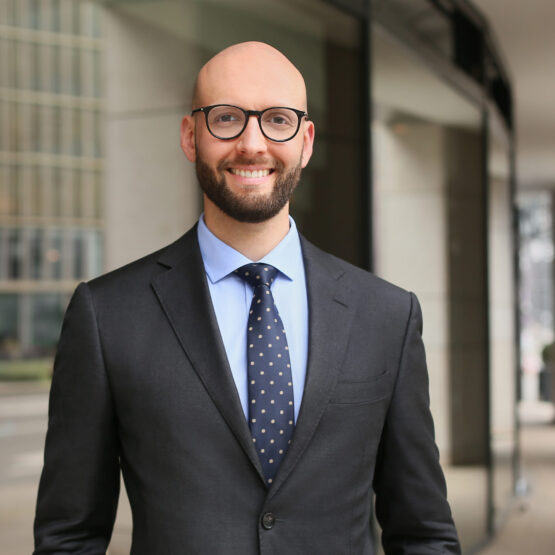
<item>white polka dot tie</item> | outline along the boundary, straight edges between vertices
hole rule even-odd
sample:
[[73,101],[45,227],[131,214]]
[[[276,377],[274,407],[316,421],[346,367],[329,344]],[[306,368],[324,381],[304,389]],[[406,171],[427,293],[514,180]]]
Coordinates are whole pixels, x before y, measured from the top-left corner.
[[247,359],[248,363],[249,423],[253,441],[261,462],[267,483],[272,484],[279,465],[285,454],[290,443],[294,428],[294,402],[290,359],[284,328],[270,289],[278,270],[271,265],[254,263],[243,266],[234,272],[254,288],[254,292],[247,325]]

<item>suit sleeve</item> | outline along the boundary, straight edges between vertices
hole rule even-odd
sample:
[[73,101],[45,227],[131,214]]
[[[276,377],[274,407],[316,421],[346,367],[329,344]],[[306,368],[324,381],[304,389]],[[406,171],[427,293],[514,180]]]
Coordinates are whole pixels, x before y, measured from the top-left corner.
[[434,427],[429,405],[428,376],[424,348],[422,340],[422,318],[418,299],[411,293],[411,308],[405,334],[396,383],[386,419],[379,450],[374,485],[376,496],[376,514],[382,529],[382,544],[387,555],[430,554],[460,554],[460,548],[455,528],[446,498],[446,484],[439,462],[439,455],[434,436]]
[[105,553],[111,536],[119,492],[119,472],[118,443],[114,410],[103,359],[95,313],[89,287],[81,283],[72,297],[65,316],[55,362],[50,396],[48,430],[46,439],[44,464],[39,488],[34,528],[35,538],[35,554],[53,553],[60,554],[72,553],[93,554]]

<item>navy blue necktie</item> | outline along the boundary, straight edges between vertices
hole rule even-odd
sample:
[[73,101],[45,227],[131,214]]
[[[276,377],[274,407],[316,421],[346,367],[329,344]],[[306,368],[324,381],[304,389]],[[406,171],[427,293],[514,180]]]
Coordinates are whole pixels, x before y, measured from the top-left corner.
[[254,290],[247,326],[247,352],[249,408],[249,424],[253,441],[262,465],[267,484],[271,484],[290,443],[294,428],[294,402],[290,359],[284,327],[274,302],[270,287],[279,270],[267,264],[253,263],[238,268],[235,273],[252,286]]

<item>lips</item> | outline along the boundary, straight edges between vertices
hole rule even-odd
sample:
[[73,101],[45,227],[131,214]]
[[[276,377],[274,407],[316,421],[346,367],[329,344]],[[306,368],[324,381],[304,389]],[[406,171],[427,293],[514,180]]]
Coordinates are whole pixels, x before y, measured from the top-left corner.
[[268,169],[253,170],[249,170],[236,168],[229,168],[230,173],[237,176],[255,178],[259,178],[268,176],[272,170]]

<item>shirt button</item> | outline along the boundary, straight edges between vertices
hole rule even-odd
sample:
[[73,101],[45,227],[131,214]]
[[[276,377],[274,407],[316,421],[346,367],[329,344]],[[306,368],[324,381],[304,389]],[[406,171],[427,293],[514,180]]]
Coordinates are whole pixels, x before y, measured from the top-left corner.
[[263,515],[262,520],[262,526],[267,530],[268,530],[272,529],[275,523],[275,515],[269,512]]

